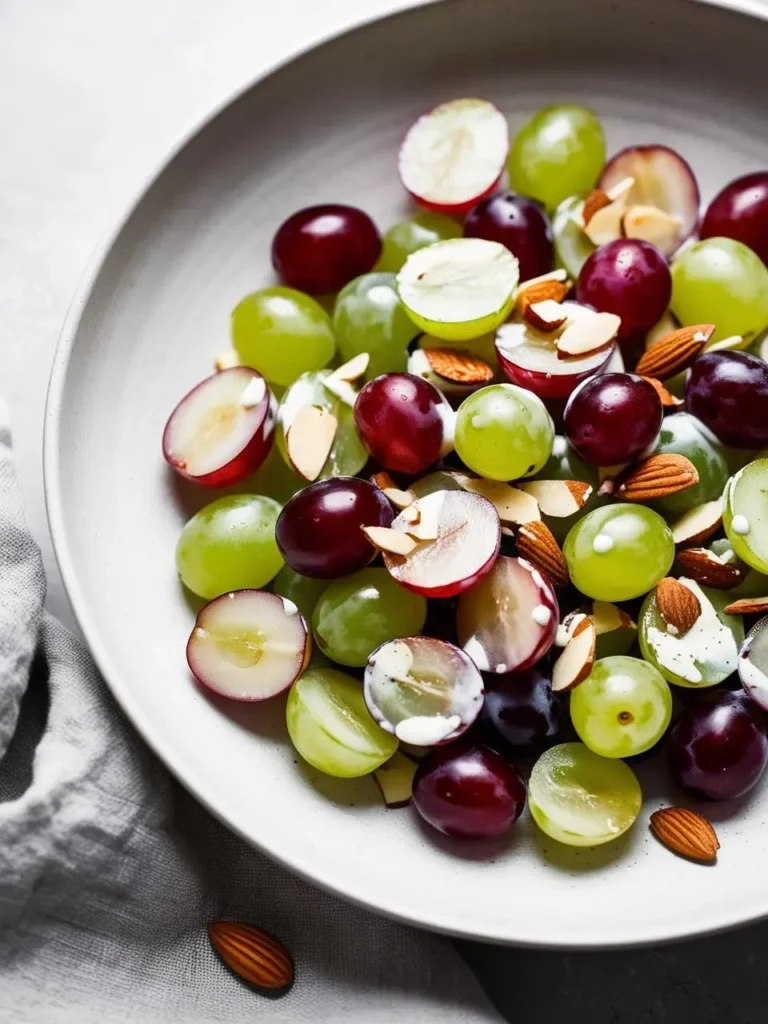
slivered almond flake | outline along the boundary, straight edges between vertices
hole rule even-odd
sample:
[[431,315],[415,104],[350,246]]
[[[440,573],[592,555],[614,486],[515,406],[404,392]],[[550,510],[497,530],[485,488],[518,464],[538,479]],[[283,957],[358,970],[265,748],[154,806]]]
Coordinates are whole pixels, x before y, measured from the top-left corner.
[[718,530],[722,524],[723,504],[722,497],[702,504],[687,511],[671,526],[673,539],[676,545],[696,543],[706,540]]
[[326,409],[315,406],[305,406],[298,411],[286,434],[286,447],[289,458],[296,471],[308,481],[315,481],[320,474],[333,446],[338,424],[336,418]]
[[628,207],[623,218],[622,227],[625,237],[643,240],[652,244],[667,257],[678,248],[681,238],[681,228],[682,222],[680,218],[669,214],[655,206],[643,205],[637,205]]
[[650,815],[650,827],[658,839],[669,849],[676,854],[701,863],[713,863],[716,859],[720,844],[716,833],[710,822],[701,815],[685,808],[676,807],[662,809]]
[[627,199],[631,191],[635,184],[635,178],[632,176],[627,176],[605,191],[611,201],[615,201],[621,199]]
[[582,211],[582,219],[584,227],[588,225],[593,216],[600,210],[610,205],[612,201],[610,197],[602,189],[596,188],[591,191],[585,199]]
[[742,581],[744,574],[738,566],[724,561],[713,552],[705,548],[687,548],[678,552],[676,558],[676,564],[683,575],[703,585],[717,589],[728,590],[736,586]]
[[661,380],[669,378],[688,368],[702,351],[706,343],[715,331],[715,324],[700,324],[680,328],[660,340],[644,352],[637,364],[636,373],[641,376],[654,377]]
[[563,692],[573,688],[586,679],[590,674],[595,661],[597,634],[594,626],[589,618],[585,616],[578,624],[553,667],[552,674],[552,689],[556,692]]
[[592,494],[592,487],[588,484],[580,481],[552,480],[520,481],[517,488],[533,497],[536,501],[543,514],[558,518],[568,517],[582,509]]
[[705,353],[721,351],[739,351],[749,346],[750,342],[740,335],[735,335],[713,342],[708,343],[705,347]]
[[517,533],[517,551],[519,556],[527,560],[546,575],[554,587],[565,587],[571,582],[565,558],[552,532],[542,521],[534,521],[519,526]]
[[428,361],[433,372],[445,379],[457,384],[481,384],[491,381],[493,377],[493,369],[484,361],[468,353],[447,349],[436,348],[422,350]]
[[620,198],[596,210],[592,215],[584,228],[584,233],[594,245],[599,246],[612,242],[622,237],[622,224],[626,206],[624,199]]
[[564,270],[559,277],[547,275],[529,280],[520,285],[516,294],[516,309],[521,315],[525,315],[526,310],[529,305],[549,300],[562,303],[570,289]]
[[698,472],[691,461],[682,456],[670,452],[653,456],[629,467],[616,481],[615,494],[624,500],[641,502],[664,497],[684,490],[699,482]]
[[[439,535],[439,506],[434,503],[416,501],[409,508],[409,516],[405,518],[410,522],[407,532],[410,537],[420,541],[435,541]],[[416,514],[416,519],[412,518]]]
[[595,600],[589,615],[598,636],[615,631],[622,628],[636,630],[637,626],[629,615],[622,609],[610,602]]
[[294,965],[291,955],[282,943],[270,934],[252,925],[229,921],[213,921],[208,924],[207,931],[212,947],[225,964],[242,979],[248,983],[273,992],[288,988],[294,979]]
[[358,354],[332,372],[331,376],[336,379],[348,382],[353,382],[363,377],[368,367],[370,360],[370,355],[366,352]]
[[221,372],[225,370],[239,366],[240,362],[238,355],[233,349],[229,349],[218,354],[214,361],[214,367],[217,372]]
[[373,546],[382,551],[406,557],[410,555],[417,546],[417,541],[404,532],[385,527],[372,526],[368,527],[364,526],[360,528]]
[[659,396],[663,408],[678,408],[684,404],[683,400],[673,395],[657,378],[644,376],[641,378],[653,386]]
[[568,315],[567,310],[561,303],[552,299],[547,299],[541,301],[529,303],[526,307],[524,313],[525,320],[533,327],[544,332],[552,332],[565,324]]
[[737,600],[726,606],[724,610],[726,614],[735,615],[740,615],[763,614],[768,613],[768,596],[764,597],[746,598]]
[[613,466],[605,467],[598,467],[598,477],[599,481],[598,496],[610,496],[615,492],[618,478],[630,465],[626,463]]
[[589,316],[581,317],[575,321],[568,323],[555,342],[559,357],[564,358],[581,356],[606,349],[613,343],[617,336],[621,323],[620,318],[614,314],[602,312]]
[[395,482],[392,478],[389,473],[383,471],[373,475],[371,480],[383,493],[391,503],[400,509],[404,509],[413,503],[416,499],[415,493],[409,489],[405,490],[398,488]]
[[656,585],[655,594],[658,609],[665,623],[674,630],[675,636],[683,636],[691,629],[701,615],[701,605],[697,596],[687,587],[672,577],[665,577]]
[[502,523],[520,525],[540,520],[541,516],[538,503],[532,496],[521,488],[517,488],[505,483],[467,477],[461,481],[463,489],[484,497],[494,505]]

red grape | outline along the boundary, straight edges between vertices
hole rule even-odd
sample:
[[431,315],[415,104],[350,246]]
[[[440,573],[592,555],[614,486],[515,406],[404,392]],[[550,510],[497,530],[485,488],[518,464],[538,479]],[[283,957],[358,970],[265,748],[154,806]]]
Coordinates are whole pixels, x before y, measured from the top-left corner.
[[650,243],[633,239],[620,239],[602,246],[592,253],[582,267],[578,281],[578,301],[592,306],[599,311],[614,313],[622,319],[619,338],[627,338],[637,333],[646,331],[655,324],[666,310],[670,301],[672,286],[669,268],[662,254]]
[[759,255],[764,263],[768,264],[768,170],[746,175],[733,181],[718,193],[708,207],[701,226],[700,237],[704,239],[712,237],[727,237],[744,243]]
[[506,247],[518,258],[520,265],[520,277],[522,281],[547,273],[552,269],[554,258],[552,231],[548,219],[539,204],[530,199],[508,192],[494,195],[481,201],[468,212],[464,226],[464,235],[498,242]]
[[711,699],[687,706],[669,732],[668,757],[672,775],[679,784],[697,796],[719,801],[742,796],[758,782],[768,762],[768,740],[763,713],[743,692],[721,691]]
[[768,364],[758,357],[744,352],[715,352],[706,354],[695,361],[688,375],[685,396],[688,410],[708,427],[724,444],[739,448],[762,448],[768,446]]
[[312,484],[295,494],[282,509],[275,528],[276,541],[288,565],[300,575],[317,578],[334,578],[352,573],[368,564],[374,556],[375,550],[362,531],[361,526],[390,526],[394,518],[392,507],[380,489],[366,480],[348,477],[338,477]]
[[453,838],[487,838],[503,835],[523,812],[526,796],[525,784],[518,770],[490,748],[460,744],[436,749],[420,762],[413,781],[413,804],[422,818],[441,832]]
[[499,676],[487,675],[485,702],[482,713],[483,721],[494,729],[506,743],[517,751],[527,753],[538,751],[555,741],[560,730],[562,707],[561,699],[552,689],[551,679],[535,667],[527,670]]
[[591,378],[574,393],[566,407],[564,419],[565,435],[570,445],[579,457],[590,464],[600,466],[612,466],[628,462],[639,455],[651,445],[657,436],[662,424],[663,410],[660,398],[651,384],[640,377],[623,373],[613,373]]
[[354,278],[371,270],[378,259],[381,249],[381,239],[377,227],[368,215],[360,209],[342,204],[324,204],[303,209],[295,213],[280,226],[274,237],[272,245],[272,262],[275,269],[285,283],[297,289],[315,294],[336,292]]
[[387,373],[368,382],[359,393],[354,408],[355,423],[362,442],[369,454],[385,469],[413,476],[421,473],[440,458],[444,437],[444,417],[453,415],[437,388],[426,380],[407,373]]

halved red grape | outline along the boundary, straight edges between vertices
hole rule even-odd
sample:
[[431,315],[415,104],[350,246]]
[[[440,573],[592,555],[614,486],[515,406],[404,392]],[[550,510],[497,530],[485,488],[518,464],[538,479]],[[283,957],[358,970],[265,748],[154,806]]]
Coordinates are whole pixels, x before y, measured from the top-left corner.
[[341,204],[323,204],[299,210],[282,223],[274,237],[272,245],[272,261],[275,269],[285,283],[297,289],[314,294],[324,294],[336,292],[354,278],[370,271],[378,259],[382,246],[380,234],[375,224],[365,212],[357,208]]
[[433,746],[453,741],[465,732],[478,716],[483,702],[483,681],[475,665],[464,652],[452,644],[431,637],[417,636],[394,640],[382,645],[369,658],[364,677],[364,693],[367,706],[373,717],[383,729],[396,735],[401,741],[417,746]]
[[599,466],[613,466],[629,462],[647,449],[657,438],[663,419],[663,407],[657,391],[649,382],[641,377],[624,373],[612,373],[594,377],[586,382],[571,396],[564,413],[564,430],[566,438],[577,455],[586,462]]
[[177,405],[166,424],[162,441],[163,454],[167,462],[183,477],[208,487],[225,487],[239,482],[258,468],[267,457],[273,442],[276,419],[277,405],[262,375],[254,369],[239,366],[224,370],[205,379],[188,393]]
[[362,531],[363,526],[389,527],[393,518],[392,507],[380,489],[366,480],[348,477],[337,477],[312,484],[295,494],[283,508],[277,521],[275,532],[276,541],[288,565],[300,575],[317,578],[333,578],[349,574],[367,565],[375,555],[375,549]]
[[756,449],[768,446],[768,362],[748,353],[727,351],[707,353],[696,360],[688,373],[685,393],[687,409],[711,430],[721,442],[734,447]]
[[613,313],[621,318],[619,337],[625,339],[648,330],[658,321],[669,305],[672,289],[671,275],[664,256],[650,243],[634,239],[620,239],[597,248],[585,262],[579,276],[577,291],[579,302],[593,306],[597,311]]
[[560,730],[563,706],[561,697],[553,691],[551,678],[543,673],[538,666],[525,670],[489,677],[482,714],[482,718],[511,748],[522,753],[539,752],[556,740]]
[[294,603],[275,594],[257,590],[242,590],[222,595],[208,603],[199,613],[186,650],[189,667],[200,683],[220,695],[240,701],[261,701],[277,695],[290,687],[309,662],[311,643],[306,623]]
[[742,242],[754,251],[768,266],[768,171],[760,171],[739,178],[731,182],[714,197],[705,214],[700,231],[700,238],[727,237]]
[[445,453],[445,443],[448,438],[448,451],[452,447],[453,421],[454,413],[438,389],[426,380],[408,373],[389,373],[376,378],[365,385],[356,399],[354,410],[355,424],[363,444],[371,456],[385,469],[414,476],[423,472]]
[[525,783],[517,768],[488,747],[459,744],[434,750],[419,763],[413,782],[413,804],[422,818],[439,831],[452,838],[480,839],[496,837],[505,834],[523,812],[526,799]]
[[548,219],[542,208],[537,202],[510,192],[496,194],[484,199],[470,210],[465,219],[464,228],[464,237],[477,237],[501,243],[517,257],[520,265],[520,277],[522,281],[545,274],[552,269],[554,258],[552,230]]
[[502,674],[529,668],[543,657],[554,643],[559,621],[558,603],[551,585],[531,564],[521,558],[501,556],[496,561],[491,571],[472,588],[461,596],[457,609],[457,624],[459,643],[481,671]]

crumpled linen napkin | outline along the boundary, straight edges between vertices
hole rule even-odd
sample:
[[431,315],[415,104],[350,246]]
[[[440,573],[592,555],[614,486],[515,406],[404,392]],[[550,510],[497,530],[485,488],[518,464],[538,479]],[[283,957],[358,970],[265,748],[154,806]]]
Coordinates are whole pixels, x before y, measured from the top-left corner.
[[[0,411],[0,1023],[17,1024],[199,1022],[317,1022],[471,1024],[499,1021],[473,976],[446,940],[370,915],[300,881],[232,835],[173,782],[123,718],[82,645],[44,611],[45,583],[39,551],[26,527],[10,449],[10,434]],[[221,965],[207,944],[206,921],[229,917],[258,923],[282,938],[295,956],[298,976],[291,992],[280,1000],[269,1000],[247,989]]]

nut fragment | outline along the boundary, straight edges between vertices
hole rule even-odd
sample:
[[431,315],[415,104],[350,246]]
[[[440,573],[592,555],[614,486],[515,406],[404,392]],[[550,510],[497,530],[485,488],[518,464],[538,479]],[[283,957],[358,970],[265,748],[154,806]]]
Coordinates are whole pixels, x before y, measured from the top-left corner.
[[252,925],[229,921],[214,921],[209,923],[207,929],[210,942],[216,952],[225,964],[242,979],[250,984],[274,992],[285,989],[293,982],[294,968],[292,957],[285,947],[275,937]]
[[372,545],[378,549],[389,553],[408,557],[417,546],[417,541],[406,533],[386,527],[370,526],[363,526],[361,529]]
[[561,303],[552,299],[547,299],[541,301],[529,303],[526,307],[524,313],[525,320],[533,327],[544,332],[552,332],[565,324],[568,315],[567,310]]
[[585,199],[582,211],[582,219],[584,227],[588,225],[595,214],[600,210],[610,205],[612,201],[608,195],[602,189],[596,188],[591,191]]
[[358,354],[332,372],[331,376],[336,379],[348,382],[353,382],[363,377],[368,367],[370,360],[370,355],[366,351]]
[[663,619],[672,632],[677,636],[683,636],[689,631],[699,618],[702,611],[700,602],[696,594],[677,580],[671,577],[665,577],[656,585],[655,594],[658,609]]
[[522,491],[532,496],[537,502],[542,513],[546,515],[558,518],[563,518],[574,514],[583,508],[592,494],[592,487],[588,484],[581,481],[569,480],[538,480],[519,482],[516,486]]
[[577,357],[607,349],[616,339],[621,323],[620,317],[614,314],[601,312],[567,323],[565,329],[555,341],[560,358]]
[[737,600],[726,606],[724,612],[731,615],[747,615],[756,614],[760,615],[768,613],[768,596],[764,597],[746,598]]
[[738,566],[724,561],[713,552],[705,548],[688,548],[677,552],[676,562],[679,569],[685,576],[703,585],[718,589],[728,590],[738,585],[743,580],[743,573]]
[[448,381],[458,384],[480,384],[490,382],[493,377],[493,369],[484,361],[468,353],[447,349],[436,348],[422,350],[433,372]]
[[624,235],[628,238],[638,239],[651,243],[666,256],[671,255],[678,247],[681,240],[682,221],[679,217],[673,216],[654,206],[642,205],[630,206],[624,215],[622,225]]
[[398,750],[386,763],[373,772],[373,776],[379,787],[385,804],[390,809],[395,809],[407,806],[411,801],[413,779],[418,766],[417,762]]
[[641,376],[653,377],[663,380],[673,376],[690,366],[702,351],[706,343],[715,331],[715,324],[700,324],[680,328],[658,341],[643,353],[637,364],[636,373]]
[[680,492],[698,483],[699,479],[698,473],[692,462],[683,456],[670,453],[665,453],[652,456],[635,465],[630,466],[616,481],[615,493],[624,500],[642,502],[663,497]]
[[641,378],[653,386],[659,396],[663,408],[678,408],[684,404],[683,400],[673,395],[657,378],[644,376]]
[[461,480],[462,487],[466,490],[484,497],[494,505],[502,523],[520,525],[540,520],[541,516],[537,500],[522,488],[513,487],[507,483],[467,477]]
[[589,615],[598,636],[621,629],[637,629],[637,625],[625,611],[612,603],[595,599]]
[[597,635],[594,625],[586,615],[578,624],[553,667],[552,676],[552,689],[556,692],[563,692],[571,689],[589,677],[595,660]]
[[584,232],[592,243],[597,246],[607,244],[622,237],[622,225],[624,214],[626,210],[626,205],[623,199],[619,199],[601,207],[594,212],[585,226]]
[[700,814],[680,807],[662,809],[653,813],[650,818],[650,827],[659,840],[669,849],[680,855],[702,863],[714,863],[720,844],[714,829],[710,822]]
[[383,471],[373,475],[371,479],[374,484],[379,488],[391,503],[400,509],[404,509],[413,503],[416,499],[415,493],[409,489],[405,490],[399,489],[389,473]]
[[542,521],[533,521],[520,526],[517,532],[517,551],[519,556],[525,559],[546,575],[554,587],[565,587],[571,582],[565,558],[554,536],[548,527]]
[[298,411],[286,433],[286,447],[289,458],[296,471],[308,481],[315,481],[320,474],[333,446],[338,424],[336,418],[326,409],[315,406],[305,406]]
[[694,507],[686,512],[671,526],[673,539],[676,544],[699,543],[707,539],[718,530],[722,523],[723,505],[722,497]]
[[523,316],[529,305],[549,300],[560,303],[564,300],[570,289],[565,270],[560,270],[523,282],[519,287],[516,294],[516,310]]

